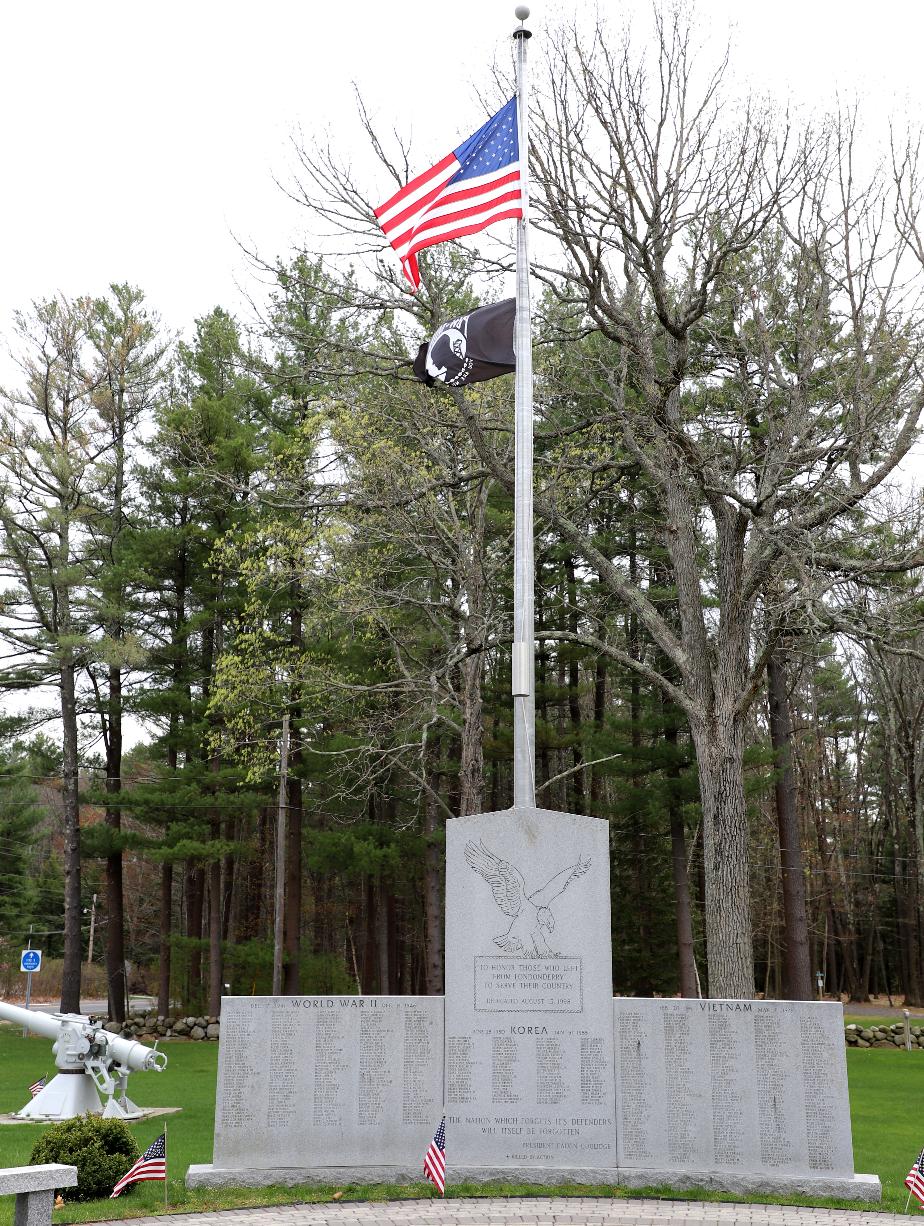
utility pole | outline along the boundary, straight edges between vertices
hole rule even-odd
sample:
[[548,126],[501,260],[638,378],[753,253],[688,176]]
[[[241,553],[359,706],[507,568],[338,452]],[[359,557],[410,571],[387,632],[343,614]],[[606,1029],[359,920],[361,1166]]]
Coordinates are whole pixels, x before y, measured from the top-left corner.
[[272,995],[276,996],[281,995],[282,981],[284,903],[285,868],[286,818],[287,810],[287,768],[289,733],[289,714],[287,709],[283,716],[280,752],[280,771],[276,839],[275,875],[274,932]]
[[92,897],[90,925],[88,947],[88,956],[87,965],[92,965],[95,927],[95,914],[97,899],[97,895],[95,892]]
[[[26,977],[26,985],[25,1008],[30,1009],[32,978],[32,972],[28,971]],[[27,949],[31,950],[32,946],[32,939],[34,924],[30,922],[29,929],[29,933],[27,945]],[[23,1038],[28,1036],[27,1028],[23,1027]]]

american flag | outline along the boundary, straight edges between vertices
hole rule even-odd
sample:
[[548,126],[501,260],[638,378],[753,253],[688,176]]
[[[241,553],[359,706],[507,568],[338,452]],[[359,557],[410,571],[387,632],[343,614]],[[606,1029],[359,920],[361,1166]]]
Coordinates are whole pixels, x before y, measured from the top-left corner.
[[441,1195],[445,1195],[445,1173],[446,1169],[445,1150],[445,1118],[444,1116],[424,1157],[424,1171],[426,1178],[434,1184]]
[[43,1075],[40,1079],[31,1084],[29,1088],[30,1094],[33,1098],[45,1087],[47,1080],[47,1075]]
[[405,274],[416,291],[420,285],[417,253],[430,246],[476,233],[497,221],[522,218],[523,214],[523,192],[520,170],[517,101],[514,97],[471,137],[428,170],[415,178],[375,210],[375,215],[386,237],[400,258]]
[[128,1171],[116,1184],[111,1194],[110,1199],[118,1197],[127,1186],[136,1182],[148,1180],[166,1180],[166,1134],[161,1134]]
[[905,1179],[904,1184],[919,1202],[924,1209],[924,1172],[924,1150],[922,1150]]

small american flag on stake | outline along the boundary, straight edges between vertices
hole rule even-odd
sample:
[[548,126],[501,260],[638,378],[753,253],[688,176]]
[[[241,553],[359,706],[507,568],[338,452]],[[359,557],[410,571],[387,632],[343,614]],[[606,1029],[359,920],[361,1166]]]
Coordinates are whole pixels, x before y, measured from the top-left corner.
[[33,1098],[45,1087],[47,1080],[47,1075],[43,1075],[40,1079],[31,1084],[29,1088],[30,1094]]
[[446,1169],[445,1150],[445,1118],[444,1116],[425,1155],[424,1164],[424,1171],[426,1178],[434,1184],[441,1195],[445,1196],[445,1173]]
[[166,1133],[158,1137],[155,1141],[116,1184],[111,1194],[110,1199],[118,1197],[125,1188],[136,1182],[150,1180],[166,1181]]
[[920,1206],[924,1208],[924,1161],[924,1150],[922,1150],[904,1181],[905,1185],[918,1201]]
[[420,285],[417,253],[430,246],[477,233],[497,221],[523,218],[523,189],[520,167],[517,102],[514,97],[475,133],[431,168],[413,179],[374,211],[379,224],[400,259],[405,274],[416,292]]

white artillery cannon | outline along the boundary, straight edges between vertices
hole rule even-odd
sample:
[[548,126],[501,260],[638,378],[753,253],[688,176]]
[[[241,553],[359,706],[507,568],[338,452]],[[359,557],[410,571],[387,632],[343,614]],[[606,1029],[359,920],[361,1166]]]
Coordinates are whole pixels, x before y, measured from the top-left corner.
[[[102,1026],[78,1014],[44,1014],[0,1001],[0,1019],[14,1023],[53,1040],[53,1053],[58,1073],[15,1116],[20,1119],[62,1120],[89,1113],[124,1119],[140,1118],[143,1113],[126,1095],[128,1074],[133,1071],[150,1070],[162,1071],[167,1065],[166,1054],[134,1040],[126,1039],[108,1032]],[[100,1091],[108,1097],[105,1108],[101,1105]]]

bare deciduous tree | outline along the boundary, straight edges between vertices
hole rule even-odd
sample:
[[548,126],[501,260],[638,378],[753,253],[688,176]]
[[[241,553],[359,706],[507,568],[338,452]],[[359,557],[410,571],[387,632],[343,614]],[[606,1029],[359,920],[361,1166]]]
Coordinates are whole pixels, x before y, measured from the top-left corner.
[[[727,59],[704,71],[688,23],[677,13],[655,16],[654,36],[639,49],[604,28],[560,30],[539,70],[530,144],[534,224],[542,234],[534,269],[573,320],[574,337],[596,330],[602,337],[590,395],[575,390],[570,428],[572,448],[593,437],[597,474],[607,467],[599,451],[610,439],[613,484],[626,454],[652,487],[676,602],[670,619],[620,557],[607,556],[586,528],[578,483],[559,484],[537,464],[536,511],[657,647],[659,658],[626,651],[596,635],[593,625],[545,633],[547,637],[582,642],[657,685],[686,715],[696,749],[702,802],[709,987],[712,996],[747,997],[754,990],[743,757],[748,717],[783,627],[832,627],[843,586],[879,569],[900,569],[919,562],[896,547],[885,557],[868,509],[915,439],[921,408],[922,314],[916,203],[917,152],[911,144],[894,155],[890,170],[861,175],[856,115],[842,114],[801,130],[762,99],[734,98],[726,87]],[[301,199],[357,242],[373,225],[368,199],[324,150],[304,156]],[[504,418],[465,395],[455,396],[480,462],[500,484],[512,485]],[[361,308],[399,310],[425,324],[454,269],[434,256],[432,290],[414,305],[380,261],[373,287],[355,292]],[[389,159],[364,109],[363,122],[383,165],[400,179],[408,157]],[[538,448],[556,424],[548,415],[538,429]],[[536,411],[547,414],[539,387]]]

